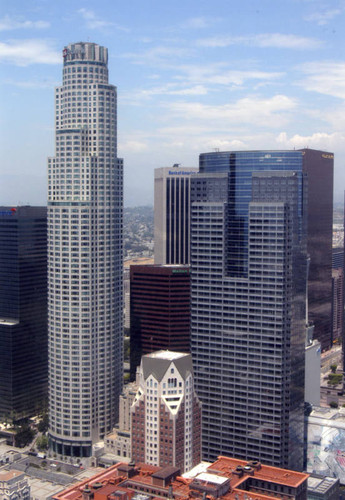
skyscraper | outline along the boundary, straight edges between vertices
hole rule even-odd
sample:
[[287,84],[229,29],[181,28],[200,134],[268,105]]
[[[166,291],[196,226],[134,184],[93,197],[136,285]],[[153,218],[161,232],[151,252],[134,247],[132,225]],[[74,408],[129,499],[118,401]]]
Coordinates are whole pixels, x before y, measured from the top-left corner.
[[142,357],[139,374],[139,386],[137,394],[131,409],[132,415],[131,431],[132,443],[132,457],[136,463],[143,462],[153,465],[178,467],[184,473],[200,463],[201,455],[201,406],[194,389],[194,383],[192,359],[190,354],[179,353],[168,351],[158,351]]
[[49,378],[50,442],[53,450],[59,454],[75,456],[90,456],[93,442],[97,441],[113,428],[118,416],[118,401],[122,386],[123,371],[122,284],[122,239],[123,167],[122,160],[117,158],[117,130],[116,87],[108,83],[107,49],[93,43],[80,43],[67,45],[63,51],[63,85],[56,89],[55,106],[56,149],[55,157],[48,159],[48,213],[49,235],[48,243],[49,297]]
[[203,459],[212,460],[220,454],[227,454],[248,459],[258,459],[275,466],[303,469],[303,431],[305,318],[306,263],[306,183],[303,171],[303,154],[297,151],[254,151],[250,152],[212,153],[200,155],[200,173],[192,178],[191,261],[191,346],[195,371],[196,389],[203,406]]
[[47,211],[45,207],[21,206],[23,207],[0,207],[0,417],[18,418],[32,415],[41,410],[46,403],[48,392],[48,343],[47,320]]
[[333,153],[309,149],[303,149],[303,171],[308,175],[308,200],[307,204],[308,220],[307,224],[308,228],[307,249],[310,260],[310,266],[308,276],[308,320],[314,323],[314,338],[320,341],[322,350],[329,349],[332,345],[332,248],[333,226],[333,179],[334,157]]
[[175,165],[171,168],[167,167],[155,169],[154,180],[154,239],[155,243],[154,252],[154,260],[155,264],[189,264],[190,258],[190,187],[191,177],[199,170],[196,168],[185,168]]
[[179,352],[190,353],[190,279],[189,266],[177,265],[133,265],[130,267],[131,293],[131,328],[130,343],[131,379],[135,380],[136,369],[140,363],[142,355],[163,349]]

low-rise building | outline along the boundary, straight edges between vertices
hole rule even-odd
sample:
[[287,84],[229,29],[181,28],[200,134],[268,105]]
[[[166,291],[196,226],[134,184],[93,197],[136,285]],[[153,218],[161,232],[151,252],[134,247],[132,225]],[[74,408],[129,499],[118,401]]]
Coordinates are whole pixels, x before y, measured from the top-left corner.
[[6,470],[0,470],[0,500],[30,500],[30,488],[24,472],[13,470],[8,471]]
[[213,464],[209,464],[201,472],[197,467],[194,475],[182,476],[179,467],[169,466],[163,468],[145,464],[117,464],[91,478],[72,486],[52,498],[56,500],[146,500],[153,498],[187,500],[193,499],[198,500],[216,498],[220,500],[276,500],[280,499],[299,500],[307,500],[307,484],[308,474],[263,465],[257,461],[249,462],[227,457],[220,457]]
[[308,479],[308,500],[339,500],[339,479],[321,476],[315,475],[310,475]]
[[333,409],[326,407],[315,407],[308,417],[307,422],[308,427],[307,462],[307,472],[319,475],[339,478],[341,484],[345,484],[345,408]]

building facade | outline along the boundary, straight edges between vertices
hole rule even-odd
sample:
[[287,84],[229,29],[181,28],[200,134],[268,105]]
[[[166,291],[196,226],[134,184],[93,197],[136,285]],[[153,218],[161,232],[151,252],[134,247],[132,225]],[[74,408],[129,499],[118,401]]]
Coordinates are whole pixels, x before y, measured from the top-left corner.
[[56,89],[55,106],[56,151],[54,157],[48,159],[48,211],[49,237],[48,241],[49,297],[49,378],[50,444],[55,453],[76,456],[90,456],[92,445],[112,429],[118,418],[118,400],[122,389],[123,369],[123,304],[122,261],[123,164],[117,157],[117,130],[116,87],[108,83],[107,49],[93,43],[79,43],[67,45],[63,51],[63,84]]
[[142,355],[163,349],[188,353],[190,349],[190,279],[189,266],[181,265],[131,265],[130,270],[130,297],[131,319],[130,352],[130,362],[131,380],[135,380],[136,369],[140,363]]
[[131,426],[132,446],[132,459],[137,462],[145,462],[153,465],[178,467],[183,472],[190,470],[201,461],[201,406],[194,389],[193,367],[191,355],[167,351],[158,351],[142,357],[138,382],[139,388],[132,407],[132,422]]
[[0,418],[12,419],[37,414],[45,406],[48,394],[48,342],[47,319],[47,211],[45,207],[0,207]]
[[332,269],[332,343],[341,343],[342,340],[343,330],[344,302],[343,291],[344,276],[342,267],[337,269]]
[[202,463],[194,469],[181,477],[181,470],[177,467],[159,467],[141,463],[136,465],[132,464],[117,464],[78,484],[74,484],[65,490],[54,495],[54,500],[101,500],[106,497],[112,498],[121,496],[124,500],[139,500],[143,498],[179,498],[180,500],[214,498],[221,500],[251,500],[255,499],[266,500],[307,500],[307,488],[308,474],[268,466],[256,461],[247,462],[242,460],[221,456],[213,463]]
[[0,500],[30,500],[30,486],[24,472],[16,470],[2,470],[0,473]]
[[155,169],[154,178],[154,260],[155,264],[189,264],[190,258],[190,183],[191,177],[199,170],[196,168],[183,168],[175,165],[172,167],[167,167]]
[[212,460],[221,454],[260,460],[270,465],[303,470],[305,320],[307,256],[306,249],[306,180],[303,170],[303,157],[300,151],[254,151],[254,152],[212,153],[200,155],[200,173],[193,177],[191,197],[192,207],[191,232],[191,348],[194,365],[197,391],[203,406],[203,459]]
[[332,248],[333,226],[333,181],[334,157],[333,153],[309,149],[301,150],[303,157],[303,171],[308,177],[308,201],[307,206],[308,220],[307,224],[308,228],[307,245],[308,254],[310,258],[310,266],[308,276],[308,320],[314,323],[314,336],[321,344],[322,351],[332,347]]
[[122,461],[129,462],[131,459],[131,408],[136,396],[138,388],[136,382],[125,385],[122,393],[119,399],[119,422],[113,432],[107,435],[104,440],[105,452],[114,455],[118,461]]

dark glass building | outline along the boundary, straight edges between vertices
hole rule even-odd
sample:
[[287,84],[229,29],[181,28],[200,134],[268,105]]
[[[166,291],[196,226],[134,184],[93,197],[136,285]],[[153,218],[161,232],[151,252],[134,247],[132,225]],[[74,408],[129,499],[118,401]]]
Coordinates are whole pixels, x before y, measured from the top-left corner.
[[140,365],[141,356],[160,350],[167,350],[186,353],[190,352],[190,277],[189,266],[179,265],[131,265],[130,270],[130,307],[131,313],[130,360],[131,380],[135,379],[136,368]]
[[333,225],[333,170],[334,154],[310,149],[303,149],[302,153],[303,157],[303,170],[308,176],[308,225],[307,248],[310,259],[310,265],[308,277],[308,320],[314,324],[314,338],[320,341],[322,350],[329,349],[332,345],[332,247]]
[[47,398],[48,370],[47,349],[47,212],[45,207],[35,207],[25,206],[13,208],[9,207],[0,207],[0,417],[15,418],[31,415],[41,409]]
[[201,154],[200,159],[200,173],[192,178],[191,201],[191,348],[195,370],[196,389],[203,406],[203,459],[212,460],[220,455],[229,455],[244,459],[258,459],[267,464],[301,470],[303,465],[304,413],[304,360],[306,305],[307,253],[306,229],[307,217],[307,178],[303,170],[303,153],[299,151],[253,151]]

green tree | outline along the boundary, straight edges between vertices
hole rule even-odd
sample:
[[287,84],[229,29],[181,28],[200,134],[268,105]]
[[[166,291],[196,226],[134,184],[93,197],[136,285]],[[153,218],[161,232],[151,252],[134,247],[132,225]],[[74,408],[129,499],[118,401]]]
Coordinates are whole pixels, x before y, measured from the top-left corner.
[[44,435],[43,435],[37,438],[36,445],[39,451],[44,451],[48,449],[48,437]]
[[22,448],[31,443],[35,435],[35,431],[27,424],[23,424],[22,426],[14,428],[16,432],[15,437],[15,446]]
[[334,401],[331,401],[329,405],[331,408],[338,408],[338,403]]
[[47,410],[45,413],[43,413],[42,417],[37,427],[39,432],[45,433],[46,432],[47,432],[49,425],[49,418]]
[[331,363],[330,368],[332,372],[332,373],[336,373],[337,365],[338,364],[332,364]]

